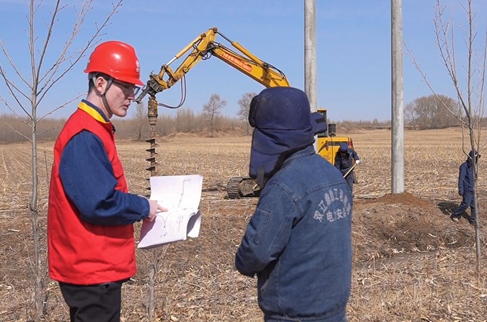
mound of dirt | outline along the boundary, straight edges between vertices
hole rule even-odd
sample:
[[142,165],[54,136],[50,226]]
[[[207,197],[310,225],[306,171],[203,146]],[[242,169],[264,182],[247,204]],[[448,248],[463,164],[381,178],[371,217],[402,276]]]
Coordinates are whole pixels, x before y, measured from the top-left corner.
[[433,206],[432,202],[428,200],[421,199],[408,192],[405,192],[401,194],[387,194],[377,199],[376,202],[387,204],[399,204],[412,205],[422,207],[428,207]]
[[457,205],[450,203],[447,210],[443,201],[432,201],[419,198],[410,193],[406,192],[402,194],[387,194],[380,198],[364,200],[359,198],[354,201],[353,222],[353,232],[355,261],[366,261],[379,258],[389,258],[397,254],[402,254],[435,251],[441,249],[471,246],[475,244],[475,229],[463,218],[458,225],[449,219],[450,210]]

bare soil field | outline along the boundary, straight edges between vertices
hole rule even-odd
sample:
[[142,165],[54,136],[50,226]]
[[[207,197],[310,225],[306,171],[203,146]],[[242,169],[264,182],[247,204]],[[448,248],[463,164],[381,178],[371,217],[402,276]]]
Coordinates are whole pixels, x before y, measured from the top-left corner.
[[[458,167],[466,158],[462,151],[462,135],[459,129],[405,132],[405,194],[391,195],[391,134],[389,130],[359,131],[348,133],[353,139],[356,150],[362,161],[356,171],[359,181],[354,188],[353,233],[354,265],[348,315],[350,321],[487,321],[486,243],[484,221],[487,201],[484,157],[480,159],[479,183],[481,248],[483,272],[478,280],[476,276],[475,229],[467,223],[468,214],[458,224],[449,220],[449,213],[462,201],[457,192]],[[155,300],[156,321],[262,321],[262,314],[257,305],[256,280],[239,275],[234,266],[234,255],[257,202],[256,198],[233,200],[227,198],[225,189],[228,178],[247,175],[250,150],[250,136],[209,138],[183,134],[158,139],[158,175],[202,174],[204,179],[201,205],[202,225],[199,237],[159,248],[157,252],[137,249],[138,273],[123,288],[123,322],[148,321],[148,307],[149,299],[148,274],[155,252],[158,259]],[[27,207],[31,194],[31,148],[29,144],[0,145],[0,307],[0,321],[30,321],[33,315],[32,232],[30,214]],[[118,141],[118,147],[131,192],[146,195],[148,183],[146,142]],[[44,240],[48,190],[53,142],[44,142],[39,145],[39,199]],[[45,321],[68,321],[69,315],[56,282],[50,280],[46,273]],[[138,222],[136,232],[141,229]]]

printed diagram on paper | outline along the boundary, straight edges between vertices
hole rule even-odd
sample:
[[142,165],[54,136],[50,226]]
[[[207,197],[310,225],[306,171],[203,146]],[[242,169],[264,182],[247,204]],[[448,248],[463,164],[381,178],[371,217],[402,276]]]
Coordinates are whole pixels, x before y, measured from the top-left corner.
[[187,176],[155,176],[150,178],[151,188],[151,200],[157,200],[160,205],[168,209],[168,212],[159,212],[153,222],[143,221],[138,248],[150,248],[177,241],[185,240],[189,237],[193,238],[198,237],[201,224],[201,214],[199,210],[199,205],[201,196],[203,176],[199,175],[189,175]]

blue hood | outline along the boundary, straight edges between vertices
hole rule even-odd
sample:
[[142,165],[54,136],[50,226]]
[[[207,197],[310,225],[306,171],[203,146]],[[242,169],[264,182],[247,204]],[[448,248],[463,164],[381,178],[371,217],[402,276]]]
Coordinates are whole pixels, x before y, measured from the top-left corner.
[[326,120],[318,113],[311,113],[308,99],[305,93],[299,89],[288,87],[277,87],[266,89],[252,99],[249,114],[249,122],[255,128],[253,133],[249,174],[252,178],[256,178],[258,184],[262,187],[267,179],[273,175],[281,166],[287,156],[294,152],[313,144],[315,134],[326,130]]
[[473,163],[473,159],[475,155],[477,161],[481,156],[478,152],[477,152],[473,150],[472,149],[469,153],[467,160],[467,163],[469,167],[471,167]]

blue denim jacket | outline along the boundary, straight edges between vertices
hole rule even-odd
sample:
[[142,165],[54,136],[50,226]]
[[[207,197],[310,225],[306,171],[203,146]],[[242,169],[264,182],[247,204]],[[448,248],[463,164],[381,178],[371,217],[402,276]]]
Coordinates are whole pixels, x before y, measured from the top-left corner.
[[311,321],[338,322],[345,319],[346,305],[350,294],[352,257],[351,236],[351,221],[353,201],[350,190],[339,171],[332,165],[314,152],[314,148],[310,146],[291,155],[276,174],[271,177],[262,191],[255,212],[250,221],[236,256],[236,267],[242,274],[252,277],[257,273],[258,279],[258,299],[260,308],[264,312],[266,321]]

